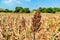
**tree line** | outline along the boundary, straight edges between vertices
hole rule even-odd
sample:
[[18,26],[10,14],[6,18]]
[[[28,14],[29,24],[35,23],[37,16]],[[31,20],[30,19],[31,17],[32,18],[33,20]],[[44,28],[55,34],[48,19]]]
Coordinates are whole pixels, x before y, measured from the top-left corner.
[[16,6],[15,10],[12,10],[0,8],[0,12],[17,12],[26,13],[30,13],[30,9],[29,8],[17,7]]
[[60,8],[43,8],[41,7],[39,8],[40,12],[45,13],[53,13],[60,12]]
[[17,7],[16,6],[15,10],[12,10],[0,8],[0,12],[15,12],[26,13],[34,12],[34,11],[38,10],[43,13],[53,13],[60,12],[60,8],[50,8],[52,7],[48,8],[43,8],[41,7],[37,9],[33,9],[32,12],[29,8]]

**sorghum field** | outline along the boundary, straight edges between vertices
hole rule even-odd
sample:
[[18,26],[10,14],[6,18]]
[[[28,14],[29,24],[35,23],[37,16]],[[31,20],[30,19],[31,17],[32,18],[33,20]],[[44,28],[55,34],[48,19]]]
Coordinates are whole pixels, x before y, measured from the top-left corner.
[[[29,14],[25,14],[24,12],[24,14],[20,13],[0,13],[0,40],[33,40],[33,36],[31,28],[33,25],[31,24],[35,21],[32,21],[32,19],[34,15],[34,13]],[[38,29],[35,33],[35,40],[60,40],[60,14],[51,14],[47,13],[49,14],[45,13],[41,13],[40,27]],[[39,20],[38,19],[38,21],[39,21]]]

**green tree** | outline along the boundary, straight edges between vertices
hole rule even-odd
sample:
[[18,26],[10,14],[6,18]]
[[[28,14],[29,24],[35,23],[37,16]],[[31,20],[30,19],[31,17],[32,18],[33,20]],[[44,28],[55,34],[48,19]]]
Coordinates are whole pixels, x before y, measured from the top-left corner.
[[4,12],[4,9],[2,8],[0,8],[0,12]]
[[26,13],[30,13],[30,12],[29,8],[24,8],[24,12]]
[[52,7],[48,8],[44,8],[40,7],[39,10],[43,13],[53,13],[60,12],[60,8],[50,8]]
[[53,8],[56,12],[60,12],[60,8]]
[[20,7],[16,7],[15,10],[15,12],[19,12],[24,8]]
[[5,8],[4,12],[14,12],[12,10],[6,9]]
[[53,9],[51,8],[47,8],[46,12],[47,10],[47,13],[52,13],[53,11]]
[[7,10],[6,8],[4,12],[9,12],[8,8]]
[[19,12],[24,13],[24,9],[20,9],[22,10]]
[[41,8],[40,6],[39,10],[43,13],[47,12],[46,11],[46,8]]

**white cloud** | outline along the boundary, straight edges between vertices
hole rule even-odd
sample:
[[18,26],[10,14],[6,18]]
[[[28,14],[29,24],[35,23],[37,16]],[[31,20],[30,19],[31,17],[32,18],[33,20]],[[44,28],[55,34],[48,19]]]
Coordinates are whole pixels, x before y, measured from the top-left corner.
[[19,1],[16,2],[19,4],[21,4],[21,2]]
[[13,3],[21,4],[21,2],[17,0],[4,0],[4,3],[7,4],[15,4]]
[[[11,5],[18,4],[22,4],[20,0],[3,0],[3,3],[7,5]],[[32,0],[24,0],[22,1],[30,2]]]
[[4,3],[8,4],[13,3],[13,0],[4,0]]

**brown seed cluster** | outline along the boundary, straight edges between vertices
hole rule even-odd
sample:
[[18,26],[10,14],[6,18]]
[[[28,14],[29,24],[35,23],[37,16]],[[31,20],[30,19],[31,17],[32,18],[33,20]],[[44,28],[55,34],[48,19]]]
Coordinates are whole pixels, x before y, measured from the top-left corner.
[[21,23],[22,27],[24,27],[25,29],[26,24],[25,23],[26,21],[24,17],[22,17]]
[[37,11],[32,19],[32,31],[35,32],[38,30],[41,24],[40,20],[41,22],[41,16],[40,11]]

